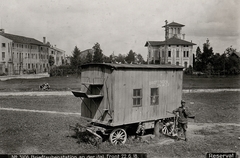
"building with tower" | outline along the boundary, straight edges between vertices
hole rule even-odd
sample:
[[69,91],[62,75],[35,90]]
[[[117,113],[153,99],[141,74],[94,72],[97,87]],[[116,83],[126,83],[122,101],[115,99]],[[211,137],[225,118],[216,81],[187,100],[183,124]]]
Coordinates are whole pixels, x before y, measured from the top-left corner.
[[190,66],[190,65],[193,66],[193,46],[197,44],[195,44],[191,42],[185,40],[185,34],[182,33],[182,29],[184,25],[174,22],[168,24],[166,20],[166,24],[162,27],[165,28],[165,40],[163,41],[146,41],[145,47],[149,48],[148,49],[148,55],[147,59],[149,64],[168,64],[184,66],[186,68]]

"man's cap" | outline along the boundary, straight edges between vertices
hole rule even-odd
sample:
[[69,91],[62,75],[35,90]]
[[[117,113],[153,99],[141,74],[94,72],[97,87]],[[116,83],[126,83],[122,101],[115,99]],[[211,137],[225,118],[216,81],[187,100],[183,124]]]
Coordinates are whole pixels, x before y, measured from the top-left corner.
[[185,100],[181,100],[181,103],[186,103]]

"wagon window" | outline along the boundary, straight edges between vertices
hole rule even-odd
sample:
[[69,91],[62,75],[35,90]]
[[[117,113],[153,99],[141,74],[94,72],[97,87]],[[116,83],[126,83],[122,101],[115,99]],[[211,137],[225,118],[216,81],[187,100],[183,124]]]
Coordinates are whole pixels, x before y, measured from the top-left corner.
[[159,97],[158,88],[151,88],[151,105],[158,105],[159,103]]
[[142,90],[140,89],[133,89],[133,106],[141,106],[142,104]]

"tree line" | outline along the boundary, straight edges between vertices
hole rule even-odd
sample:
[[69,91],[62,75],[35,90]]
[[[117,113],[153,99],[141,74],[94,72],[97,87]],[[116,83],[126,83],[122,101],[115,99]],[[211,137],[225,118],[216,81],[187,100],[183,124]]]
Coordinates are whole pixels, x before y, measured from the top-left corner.
[[146,63],[143,58],[141,54],[134,53],[131,49],[127,55],[121,54],[120,53],[117,57],[113,54],[112,53],[110,56],[106,56],[101,52],[103,52],[101,48],[99,43],[97,43],[92,47],[93,53],[89,52],[88,52],[86,56],[82,56],[81,53],[82,53],[76,45],[75,47],[72,54],[73,54],[71,58],[70,59],[70,65],[72,68],[73,69],[79,69],[81,65],[91,63],[111,63],[128,64],[144,64]]
[[[61,76],[69,74],[77,74],[81,73],[81,65],[91,63],[107,63],[126,64],[146,64],[141,54],[138,54],[131,50],[129,52],[127,55],[123,54],[119,54],[115,57],[114,53],[109,56],[104,55],[99,43],[95,43],[93,47],[92,46],[92,51],[85,54],[76,46],[75,47],[70,58],[70,62],[69,66],[65,61],[65,64],[57,67],[52,67],[50,71],[50,75],[53,76]],[[54,58],[49,58],[49,62],[50,66],[54,65]]]
[[[198,46],[196,50],[196,55],[194,55],[193,60],[193,65],[188,67],[184,72],[188,74],[193,74],[193,72],[197,72],[198,74],[217,75],[235,75],[240,74],[240,58],[237,54],[237,50],[231,47],[227,48],[223,54],[215,53],[214,55],[213,49],[210,45],[209,39],[207,42],[203,44],[203,52]],[[69,65],[62,65],[56,68],[56,67],[51,69],[50,75],[61,75],[79,73],[81,72],[81,65],[91,63],[107,63],[130,64],[148,64],[144,60],[141,54],[138,54],[131,50],[126,54],[122,54],[114,55],[114,53],[109,56],[104,55],[99,43],[95,43],[92,48],[92,52],[88,52],[85,56],[76,45],[73,51]],[[49,58],[49,62],[50,66],[54,64],[54,59]]]
[[235,75],[240,74],[240,58],[237,54],[237,50],[231,47],[230,45],[230,47],[226,49],[224,53],[220,55],[219,53],[213,53],[213,49],[210,45],[210,43],[208,39],[207,42],[203,44],[203,53],[199,47],[197,47],[196,52],[196,56],[194,57],[193,70],[195,71],[204,73],[210,75]]

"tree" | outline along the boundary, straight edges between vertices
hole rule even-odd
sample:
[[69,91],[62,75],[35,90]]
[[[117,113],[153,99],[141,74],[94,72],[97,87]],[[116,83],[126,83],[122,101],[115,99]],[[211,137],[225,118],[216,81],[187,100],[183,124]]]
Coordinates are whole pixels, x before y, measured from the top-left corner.
[[210,43],[208,39],[207,39],[206,43],[203,44],[203,51],[202,53],[199,47],[198,47],[196,51],[196,55],[195,62],[194,66],[195,66],[194,68],[196,71],[207,72],[205,71],[212,72],[208,69],[212,69],[213,65],[213,59],[214,55],[212,47],[210,47]]
[[[104,56],[103,58],[103,62],[106,63],[111,63],[112,62],[110,57]],[[110,54],[110,56],[111,56],[111,55]]]
[[70,64],[73,69],[77,69],[80,68],[81,64],[81,62],[80,51],[77,46],[75,46],[75,47],[72,54],[73,54],[71,58],[70,59]]
[[96,63],[102,63],[103,61],[103,56],[102,51],[100,47],[100,45],[101,44],[97,43],[93,46],[94,53],[93,58],[93,62]]
[[194,66],[194,70],[198,71],[202,71],[202,62],[201,55],[202,53],[200,48],[198,47],[197,46],[196,53],[196,54]]
[[136,62],[135,61],[135,55],[136,53],[131,50],[130,50],[128,54],[125,58],[125,60],[128,64]]
[[114,57],[114,59],[116,63],[120,63],[124,64],[125,62],[125,55],[119,54],[119,55]]
[[92,53],[88,52],[87,56],[86,54],[85,62],[83,63],[91,63],[93,59]]
[[225,65],[224,69],[227,74],[231,75],[235,75],[240,73],[240,59],[236,54],[236,49],[232,48],[232,46],[228,48],[227,48],[225,52],[224,51],[225,59],[224,65]]
[[144,64],[145,62],[141,54],[137,54],[135,58],[137,58],[135,60],[137,64]]
[[49,57],[48,63],[49,62],[50,67],[52,67],[54,65],[55,61],[53,56],[51,54]]
[[208,39],[207,39],[206,43],[203,44],[203,53],[201,54],[202,70],[203,71],[207,71],[208,68],[211,67],[214,53],[213,54],[213,50],[211,46],[210,48],[210,43]]

